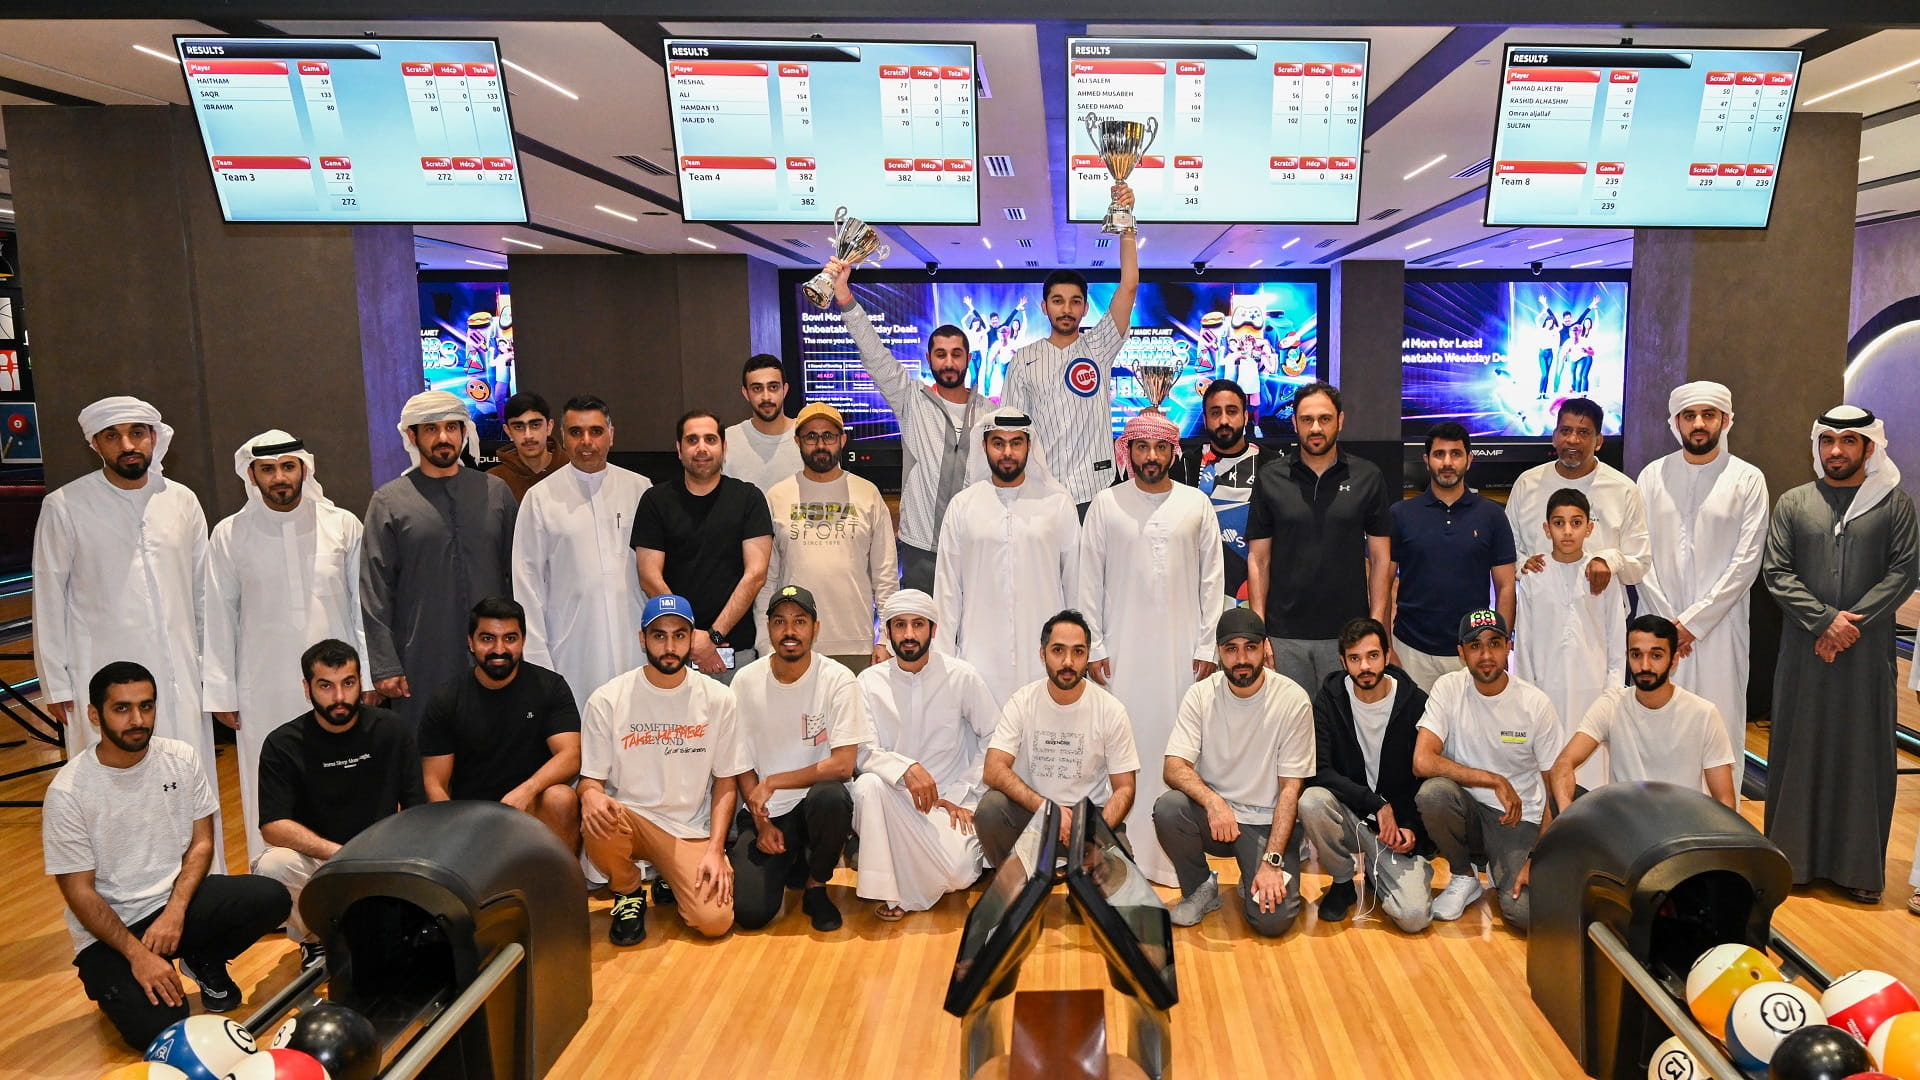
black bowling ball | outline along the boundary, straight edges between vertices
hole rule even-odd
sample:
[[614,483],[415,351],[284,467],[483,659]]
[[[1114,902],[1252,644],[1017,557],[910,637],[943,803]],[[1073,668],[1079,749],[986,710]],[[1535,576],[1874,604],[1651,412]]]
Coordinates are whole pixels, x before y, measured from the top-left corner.
[[1775,1051],[1769,1066],[1769,1080],[1842,1080],[1874,1069],[1874,1064],[1865,1046],[1847,1031],[1825,1024],[1804,1027],[1786,1036]]
[[381,1046],[373,1024],[364,1016],[349,1008],[334,1003],[322,1003],[298,1013],[285,1047],[310,1054],[324,1066],[333,1080],[375,1080],[381,1065]]

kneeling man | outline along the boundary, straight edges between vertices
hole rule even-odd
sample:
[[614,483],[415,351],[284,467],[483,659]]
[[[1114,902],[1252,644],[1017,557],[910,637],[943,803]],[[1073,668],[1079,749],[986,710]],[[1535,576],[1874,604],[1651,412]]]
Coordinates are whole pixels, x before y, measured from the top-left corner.
[[646,665],[617,676],[590,694],[582,727],[580,796],[585,852],[606,874],[615,899],[609,936],[615,946],[635,945],[645,939],[646,900],[636,858],[653,864],[675,893],[677,910],[689,926],[706,937],[722,936],[733,926],[733,871],[726,855],[726,839],[738,778],[749,766],[737,729],[734,694],[723,683],[688,671],[695,630],[690,602],[666,593],[647,600],[642,615]]
[[963,659],[931,651],[936,630],[933,598],[920,590],[901,590],[887,599],[881,611],[893,658],[862,672],[857,681],[875,732],[875,743],[860,750],[859,775],[853,783],[854,828],[861,841],[856,896],[879,901],[876,916],[888,922],[931,907],[946,893],[969,886],[980,874],[982,853],[973,825],[973,811],[983,791],[981,749],[999,718],[999,708],[981,675]]
[[1219,618],[1216,629],[1217,670],[1186,690],[1167,745],[1163,771],[1168,790],[1155,801],[1152,817],[1159,841],[1174,867],[1183,897],[1170,910],[1173,924],[1190,927],[1221,905],[1217,880],[1207,867],[1206,855],[1235,856],[1241,878],[1238,889],[1247,923],[1261,936],[1280,937],[1294,922],[1302,905],[1299,878],[1302,845],[1294,827],[1303,780],[1316,772],[1314,720],[1309,697],[1294,681],[1267,670],[1265,621],[1249,609],[1234,606]]
[[261,836],[269,846],[254,863],[254,872],[283,883],[296,904],[287,924],[288,937],[301,946],[303,968],[323,960],[322,946],[298,915],[297,898],[312,874],[360,831],[391,814],[426,801],[420,758],[409,723],[388,709],[360,704],[362,689],[359,654],[350,644],[327,638],[308,648],[301,659],[310,711],[270,732],[260,752]]

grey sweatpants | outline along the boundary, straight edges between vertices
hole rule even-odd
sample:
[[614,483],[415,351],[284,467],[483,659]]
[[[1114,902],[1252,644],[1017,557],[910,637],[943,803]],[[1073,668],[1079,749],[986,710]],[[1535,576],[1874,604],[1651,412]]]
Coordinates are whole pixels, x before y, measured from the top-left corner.
[[1247,891],[1270,840],[1271,826],[1240,823],[1238,839],[1228,844],[1211,839],[1205,809],[1179,790],[1168,790],[1155,801],[1152,814],[1156,834],[1173,867],[1183,897],[1203,885],[1209,873],[1206,855],[1233,856],[1240,871],[1242,911],[1251,929],[1265,937],[1281,937],[1295,922],[1303,904],[1300,887],[1301,835],[1297,825],[1283,850],[1283,868],[1289,876],[1286,896],[1273,912],[1263,912]]
[[1316,696],[1327,675],[1342,668],[1337,639],[1295,639],[1275,637],[1268,639],[1274,657],[1274,669],[1300,686],[1311,699]]
[[1299,825],[1313,845],[1322,870],[1330,874],[1335,883],[1351,882],[1363,858],[1369,887],[1384,913],[1405,933],[1419,933],[1430,925],[1432,866],[1423,856],[1398,854],[1383,846],[1376,835],[1363,824],[1361,816],[1346,806],[1326,787],[1307,787],[1299,802]]
[[1453,874],[1472,873],[1475,858],[1483,860],[1489,869],[1503,919],[1516,931],[1525,933],[1529,927],[1530,895],[1525,888],[1517,898],[1511,895],[1512,886],[1527,861],[1539,834],[1539,822],[1523,821],[1513,828],[1500,824],[1500,811],[1485,805],[1455,781],[1437,777],[1425,780],[1415,798],[1425,828]]

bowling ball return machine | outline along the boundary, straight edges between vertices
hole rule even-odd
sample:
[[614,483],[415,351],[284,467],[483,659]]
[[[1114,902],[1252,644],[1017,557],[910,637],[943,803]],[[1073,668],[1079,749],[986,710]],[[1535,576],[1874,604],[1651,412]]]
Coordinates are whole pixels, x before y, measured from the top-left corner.
[[1716,945],[1738,943],[1777,955],[1786,978],[1803,977],[1821,992],[1833,978],[1771,925],[1772,914],[1788,895],[1793,878],[1786,855],[1739,814],[1698,791],[1665,783],[1615,783],[1580,797],[1555,820],[1535,849],[1531,873],[1532,923],[1528,945],[1528,980],[1533,1000],[1589,1075],[1604,1080],[1642,1080],[1656,1047],[1670,1035],[1676,1036],[1714,1080],[1747,1080],[1741,1071],[1701,1028],[1684,1004],[1687,973],[1694,960]]
[[264,1045],[290,1012],[325,1000],[352,1009],[371,1021],[381,1042],[380,1080],[534,1080],[545,1075],[586,1019],[592,995],[587,898],[577,860],[534,818],[497,803],[457,801],[424,804],[384,819],[356,836],[315,872],[300,896],[300,915],[326,946],[326,962],[309,969],[246,1020],[245,1025]]

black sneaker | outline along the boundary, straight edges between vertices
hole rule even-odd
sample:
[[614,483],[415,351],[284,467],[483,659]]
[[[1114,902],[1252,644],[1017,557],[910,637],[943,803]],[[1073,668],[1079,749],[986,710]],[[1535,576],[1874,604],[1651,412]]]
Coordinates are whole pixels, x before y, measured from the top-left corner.
[[301,968],[304,970],[318,966],[325,962],[325,946],[318,942],[304,942],[300,944]]
[[208,1012],[222,1013],[230,1011],[241,1005],[241,990],[228,973],[225,962],[217,962],[204,959],[192,960],[182,957],[179,963],[180,971],[199,985],[203,1005]]
[[840,929],[843,921],[840,911],[830,898],[824,886],[814,886],[804,890],[801,906],[810,918],[812,927],[815,931],[828,932]]
[[1353,880],[1343,882],[1334,882],[1319,900],[1318,917],[1321,922],[1338,922],[1346,919],[1357,901],[1357,890]]
[[653,904],[657,906],[677,906],[677,898],[668,881],[663,877],[657,877],[653,882],[651,888],[651,899]]
[[645,916],[647,901],[643,891],[630,895],[615,894],[609,936],[610,942],[617,946],[629,946],[641,943],[646,938]]

